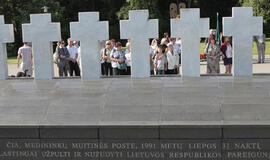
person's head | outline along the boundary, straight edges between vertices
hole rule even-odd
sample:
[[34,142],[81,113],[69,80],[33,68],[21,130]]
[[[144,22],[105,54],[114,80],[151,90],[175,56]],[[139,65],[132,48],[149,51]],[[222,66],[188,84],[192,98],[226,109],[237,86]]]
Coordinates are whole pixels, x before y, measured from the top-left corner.
[[172,44],[169,44],[168,46],[168,50],[172,52],[174,49]]
[[216,35],[217,31],[218,30],[214,29],[213,30],[212,34],[215,35]]
[[78,41],[75,41],[73,42],[75,47],[76,46],[78,45]]
[[115,45],[115,46],[119,52],[120,49],[121,51],[122,46],[121,42],[117,42]]
[[168,32],[165,32],[164,34],[164,38],[168,38],[169,36]]
[[209,41],[211,44],[215,44],[216,42],[215,38],[212,34],[211,36],[210,34]]
[[24,42],[23,44],[27,46],[29,45],[29,42]]
[[64,47],[65,46],[65,42],[63,40],[61,41],[60,42],[61,47]]
[[162,53],[163,51],[162,45],[158,45],[156,52],[158,53]]
[[174,44],[176,40],[176,38],[170,38],[170,42]]
[[115,39],[111,39],[111,43],[114,48],[116,41]]
[[162,38],[161,43],[163,45],[167,45],[169,43],[167,39],[166,38]]
[[71,47],[73,45],[73,41],[70,37],[67,41],[68,41],[68,45]]
[[213,38],[211,39],[210,40],[211,45],[212,44],[216,44],[216,40]]
[[210,29],[209,34],[212,35],[213,35],[213,29]]
[[226,44],[231,43],[231,38],[230,37],[226,37],[224,41]]
[[110,40],[109,40],[105,42],[107,43],[106,44],[105,48],[110,49],[112,48],[112,45]]
[[157,40],[155,39],[153,39],[151,43],[151,46],[153,46],[157,45]]
[[61,41],[58,41],[57,44],[58,47],[62,46],[61,45]]

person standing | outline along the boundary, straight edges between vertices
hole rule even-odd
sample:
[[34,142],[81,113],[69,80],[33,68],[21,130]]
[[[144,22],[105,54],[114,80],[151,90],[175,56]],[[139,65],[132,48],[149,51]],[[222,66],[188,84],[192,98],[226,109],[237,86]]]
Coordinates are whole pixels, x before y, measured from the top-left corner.
[[105,76],[110,76],[108,75],[112,76],[113,74],[111,60],[110,56],[111,56],[112,49],[112,45],[111,41],[106,41],[106,45],[104,49],[102,51],[102,69]]
[[157,47],[157,39],[153,39],[150,46],[150,71],[151,75],[155,75],[156,71],[156,69],[154,61],[155,57],[154,58]]
[[73,72],[75,72],[75,76],[80,76],[80,69],[77,61],[78,57],[78,52],[77,48],[73,46],[73,42],[71,38],[69,38],[68,41],[68,46],[66,47],[68,51],[70,56],[69,63],[70,71],[69,69],[70,73],[70,76],[73,76]]
[[125,52],[125,56],[126,60],[125,62],[127,67],[126,74],[127,75],[131,75],[131,66],[132,62],[131,57],[131,50],[130,43],[129,41],[126,45],[126,49],[127,48]]
[[177,74],[178,60],[178,53],[176,52],[175,51],[172,43],[171,42],[168,46],[168,51],[166,55],[167,60],[168,64],[168,67],[167,74]]
[[264,34],[260,36],[255,36],[255,41],[257,45],[258,57],[258,63],[264,63],[265,59],[265,52],[266,48],[265,41],[265,34]]
[[110,55],[112,67],[113,69],[113,75],[122,75],[124,74],[126,69],[125,60],[125,54],[123,50],[122,49],[122,44],[119,42],[117,42],[115,47],[117,48],[115,50],[114,48],[111,55]]
[[173,46],[173,50],[176,57],[177,55],[177,61],[176,62],[177,66],[176,75],[178,73],[180,64],[181,50],[180,45],[176,43],[176,38],[171,38],[170,40],[170,44],[174,45]]
[[221,46],[220,50],[222,51],[222,59],[223,57],[224,64],[226,68],[226,72],[224,73],[229,74],[231,74],[232,66],[232,48],[231,39],[230,37],[226,37],[224,41],[225,41]]
[[61,40],[59,48],[57,50],[57,63],[59,75],[61,77],[65,76],[66,78],[68,75],[68,71],[70,70],[69,63],[70,59],[71,61],[69,53],[66,47],[65,48],[65,43],[66,42],[62,41]]
[[[25,75],[25,77],[32,77],[33,68],[32,70],[33,64],[33,59],[32,48],[30,47],[28,42],[25,42],[23,46],[19,48],[18,52],[17,61],[17,68],[20,68],[20,72],[23,72]],[[20,65],[20,60],[22,57],[22,62]]]
[[77,60],[78,66],[80,67],[81,56],[81,52],[80,47],[78,43],[78,41],[74,41],[74,46],[77,50],[78,55]]
[[219,60],[221,55],[221,51],[219,46],[216,42],[216,41],[212,35],[209,39],[209,43],[208,41],[206,48],[205,49],[205,53],[207,57],[207,73],[210,74],[216,74],[220,73],[220,69]]
[[155,57],[155,61],[157,69],[157,75],[164,75],[166,70],[165,64],[166,65],[165,61],[166,57],[166,53],[163,53],[163,49],[161,45],[159,45],[157,49],[157,52]]

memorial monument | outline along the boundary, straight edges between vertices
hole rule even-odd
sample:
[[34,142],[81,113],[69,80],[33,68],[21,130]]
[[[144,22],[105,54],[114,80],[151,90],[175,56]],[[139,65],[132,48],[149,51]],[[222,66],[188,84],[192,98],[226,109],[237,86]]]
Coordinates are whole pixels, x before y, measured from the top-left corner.
[[0,80],[3,80],[8,78],[8,73],[7,56],[6,43],[10,43],[14,41],[14,38],[13,25],[5,24],[4,17],[5,16],[0,16],[0,50]]
[[[60,40],[60,23],[51,23],[50,14],[31,15],[31,24],[23,24],[24,42],[33,42],[36,80],[0,80],[0,160],[126,160],[136,159],[141,160],[195,159],[212,160],[270,160],[270,117],[270,80],[268,76],[255,77],[250,75],[250,40],[253,34],[260,34],[262,30],[262,19],[252,17],[251,8],[234,8],[233,18],[224,18],[224,34],[233,36],[235,49],[235,59],[234,77],[213,77],[209,76],[199,77],[199,38],[207,36],[209,27],[209,19],[200,19],[199,9],[182,9],[181,18],[171,20],[173,36],[181,36],[183,41],[183,77],[149,77],[149,62],[141,58],[149,58],[148,51],[148,39],[158,36],[158,20],[148,20],[148,11],[130,11],[130,19],[120,22],[121,38],[130,39],[133,57],[132,69],[132,78],[98,78],[99,70],[94,64],[98,64],[97,41],[108,38],[108,22],[100,22],[98,12],[84,13],[79,13],[79,22],[71,22],[71,37],[76,40],[80,40],[82,45],[82,64],[82,79],[52,79],[50,42]],[[0,17],[0,42],[4,44],[13,41],[12,25],[4,25],[3,17]],[[5,47],[1,48],[0,64],[6,70],[6,56]],[[245,62],[239,60],[245,53],[247,57]],[[245,27],[240,30],[242,23],[237,24],[240,17]],[[4,79],[6,75],[5,70],[0,74]],[[93,73],[86,71],[89,67],[93,68]],[[251,25],[247,25],[248,21],[254,21]],[[87,36],[92,36],[88,42]],[[233,25],[234,32],[230,31]]]
[[132,41],[131,46],[132,53],[131,56],[132,62],[131,73],[131,77],[150,77],[150,63],[149,54],[147,54],[149,51],[149,39],[158,37],[158,21],[157,19],[153,20],[148,20],[148,14],[149,16],[148,10],[142,10],[138,11],[130,11],[129,14],[129,20],[124,20],[120,21],[120,35],[121,39],[129,39]]
[[171,36],[174,37],[181,37],[182,41],[182,50],[181,59],[182,61],[181,74],[184,78],[186,76],[193,77],[199,77],[200,75],[200,58],[197,53],[200,53],[200,41],[201,37],[208,37],[209,35],[209,18],[200,18],[200,10],[198,9],[181,9],[181,18],[179,19],[172,19],[171,22]]
[[[253,36],[258,36],[263,34],[263,18],[261,17],[253,17],[253,9],[251,8],[233,8],[232,13],[232,18],[223,18],[224,37],[225,36],[232,36],[233,38],[233,75],[236,76],[252,76],[252,71],[253,73],[252,67],[253,45]],[[243,28],[245,28],[244,32],[243,33]]]
[[23,41],[26,42],[32,42],[33,51],[34,57],[34,67],[35,79],[52,79],[54,75],[53,62],[53,57],[52,52],[53,54],[52,42],[59,41],[61,40],[61,38],[60,23],[51,23],[51,14],[47,13],[48,14],[31,14],[30,17],[31,23],[29,24],[24,24],[22,25],[23,37]]
[[79,13],[79,22],[73,22],[70,24],[71,28],[71,39],[80,41],[81,45],[81,61],[82,75],[82,79],[95,78],[99,78],[101,74],[100,67],[100,57],[99,52],[99,48],[98,41],[103,41],[101,40],[109,39],[109,26],[108,22],[99,22],[99,13],[97,12],[87,12],[83,13]]

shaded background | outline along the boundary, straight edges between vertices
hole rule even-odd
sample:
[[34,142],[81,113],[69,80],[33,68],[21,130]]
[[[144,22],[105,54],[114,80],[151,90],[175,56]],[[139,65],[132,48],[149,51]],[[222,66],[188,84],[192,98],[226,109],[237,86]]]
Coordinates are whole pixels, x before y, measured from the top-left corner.
[[[47,6],[50,8],[48,12],[52,14],[52,22],[61,22],[61,27],[62,39],[65,40],[69,37],[70,33],[69,28],[69,22],[78,21],[78,12],[91,11],[100,11],[100,20],[105,20],[110,22],[110,39],[115,38],[113,39],[119,40],[119,20],[124,19],[128,19],[128,11],[132,9],[148,9],[150,13],[150,18],[155,18],[159,19],[159,32],[161,37],[165,31],[170,33],[170,4],[173,3],[187,2],[184,0],[57,0],[59,1],[51,0],[0,0],[0,14],[5,16],[5,22],[14,24],[15,35],[15,43],[8,44],[8,56],[15,56],[19,47],[22,45],[22,33],[21,24],[30,22],[29,14],[36,13],[43,13],[42,7]],[[269,37],[270,33],[270,5],[269,0],[191,0],[190,7],[193,8],[201,8],[201,17],[210,17],[211,24],[211,28],[216,28],[216,21],[217,11],[220,15],[220,23],[222,21],[222,17],[231,16],[232,7],[237,6],[254,6],[254,15],[264,16],[264,31]],[[220,24],[221,31],[222,31],[221,24]]]

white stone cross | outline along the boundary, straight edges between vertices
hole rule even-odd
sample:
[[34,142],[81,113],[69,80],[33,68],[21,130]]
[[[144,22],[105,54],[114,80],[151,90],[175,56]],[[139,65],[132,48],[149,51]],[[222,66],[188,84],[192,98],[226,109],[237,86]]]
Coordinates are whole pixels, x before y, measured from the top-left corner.
[[232,17],[227,17],[223,18],[223,35],[226,36],[232,36],[233,38],[233,75],[236,76],[252,76],[252,67],[253,47],[253,36],[260,35],[264,34],[263,33],[263,18],[261,17],[253,17],[253,12],[251,7],[243,8],[245,7],[239,8],[241,7],[234,7],[232,10]]
[[153,19],[149,20],[149,15],[148,10],[135,10],[133,11],[129,11],[129,20],[121,20],[120,23],[120,38],[123,39],[131,39],[131,59],[132,63],[131,70],[131,76],[135,78],[146,77],[150,77],[150,67],[149,46],[149,39],[152,38],[157,38],[158,36],[158,21],[157,19]]
[[8,78],[8,71],[7,56],[6,43],[14,42],[14,36],[13,25],[11,24],[5,24],[4,18],[5,17],[1,15],[0,18],[0,79],[2,80]]
[[181,70],[183,78],[184,77],[199,77],[200,75],[200,38],[203,37],[208,37],[209,35],[209,18],[200,18],[200,9],[182,9],[180,10],[181,14],[181,18],[179,19],[171,19],[171,36],[174,37],[181,37],[182,41],[182,52],[181,56],[182,64]]
[[72,22],[70,23],[71,35],[71,39],[80,41],[81,46],[81,63],[82,75],[82,79],[97,78],[99,78],[101,74],[100,59],[100,53],[98,41],[100,40],[104,40],[109,39],[109,23],[106,21],[99,21],[99,12],[83,12],[79,13],[79,22]]
[[35,79],[50,79],[54,77],[53,59],[52,42],[61,40],[60,23],[52,23],[51,20],[51,14],[47,13],[49,14],[32,14],[30,15],[31,23],[29,24],[24,24],[22,25],[23,37],[23,41],[26,42],[32,42],[33,51],[34,57],[34,63]]

